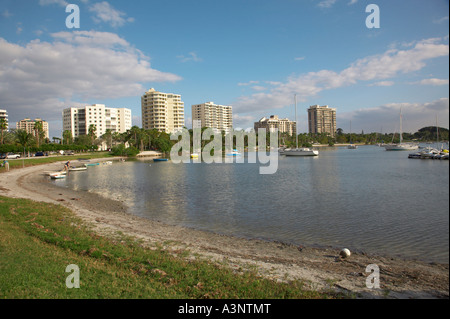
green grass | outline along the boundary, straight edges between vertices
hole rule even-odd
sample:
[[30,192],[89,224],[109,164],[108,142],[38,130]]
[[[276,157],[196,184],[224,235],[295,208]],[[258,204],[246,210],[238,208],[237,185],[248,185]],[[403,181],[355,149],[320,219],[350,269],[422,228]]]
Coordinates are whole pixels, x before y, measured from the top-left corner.
[[[305,290],[301,282],[279,283],[259,277],[254,271],[238,274],[227,268],[208,261],[190,261],[181,257],[175,257],[161,248],[152,249],[145,247],[137,240],[123,236],[113,238],[100,236],[95,233],[69,210],[61,206],[20,199],[0,197],[0,298],[16,299],[29,298],[90,298],[149,298],[153,299],[168,298],[186,299],[215,298],[240,298],[263,299],[288,298],[336,298],[341,296]],[[66,278],[72,273],[66,273],[65,268],[72,263],[80,268],[80,288],[66,288]]]
[[[71,161],[79,159],[85,159],[85,160],[89,159],[109,157],[113,157],[107,152],[94,152],[96,153],[78,154],[70,156],[40,157],[29,158],[14,160],[8,160],[10,169],[14,169],[45,164],[53,163],[62,161],[66,161],[70,160]],[[5,172],[5,168],[0,166],[0,173]],[[1,159],[0,162],[4,162]]]
[[113,157],[107,152],[96,152],[94,153],[87,153],[79,154],[68,156],[61,156],[41,157],[37,157],[29,158],[14,160],[8,160],[9,164],[10,164],[10,168],[19,168],[38,165],[47,164],[62,161],[66,161],[70,160],[71,161],[79,159],[86,159],[84,160],[98,158]]

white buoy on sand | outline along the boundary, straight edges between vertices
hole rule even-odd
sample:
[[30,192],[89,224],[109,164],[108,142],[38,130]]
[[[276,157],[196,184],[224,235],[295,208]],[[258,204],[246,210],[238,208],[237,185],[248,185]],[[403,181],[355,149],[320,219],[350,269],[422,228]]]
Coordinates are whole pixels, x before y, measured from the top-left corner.
[[345,248],[340,251],[340,255],[342,258],[346,258],[350,257],[351,253],[349,249]]

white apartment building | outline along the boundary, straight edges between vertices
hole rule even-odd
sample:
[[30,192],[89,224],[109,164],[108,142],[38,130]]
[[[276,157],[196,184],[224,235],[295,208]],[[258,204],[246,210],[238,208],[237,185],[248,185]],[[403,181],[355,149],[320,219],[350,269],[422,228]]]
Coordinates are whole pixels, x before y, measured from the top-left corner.
[[276,115],[272,115],[268,118],[264,117],[257,122],[254,123],[254,127],[255,131],[258,131],[258,128],[265,128],[267,133],[268,132],[273,132],[276,128],[281,133],[287,133],[292,136],[296,134],[296,122],[294,121],[290,121],[289,119],[285,118],[286,119],[281,119]]
[[9,126],[8,117],[7,111],[5,110],[0,109],[0,119],[5,119],[6,121],[6,128],[7,126],[6,130],[8,130]]
[[62,114],[63,118],[63,131],[69,130],[74,138],[79,136],[88,134],[90,125],[94,125],[96,129],[96,136],[101,137],[108,129],[114,132],[123,133],[132,128],[132,123],[131,110],[126,108],[109,108],[102,104],[95,104],[82,107],[64,109]]
[[181,130],[184,126],[184,102],[181,101],[181,95],[177,94],[159,92],[152,88],[151,87],[141,98],[142,126],[145,129],[155,129],[161,132],[172,133]]
[[36,132],[34,128],[36,122],[40,122],[42,123],[42,127],[45,134],[45,138],[49,138],[49,127],[48,122],[45,121],[41,119],[37,118],[34,120],[32,120],[28,118],[27,118],[15,123],[16,124],[16,129],[19,130],[24,130],[28,133],[34,135],[32,136],[36,136]]
[[232,115],[232,106],[217,105],[212,102],[207,102],[202,104],[192,105],[192,116],[193,124],[195,120],[196,121],[201,121],[201,127],[208,127],[213,129],[219,132],[225,131],[227,133],[231,131],[233,126]]

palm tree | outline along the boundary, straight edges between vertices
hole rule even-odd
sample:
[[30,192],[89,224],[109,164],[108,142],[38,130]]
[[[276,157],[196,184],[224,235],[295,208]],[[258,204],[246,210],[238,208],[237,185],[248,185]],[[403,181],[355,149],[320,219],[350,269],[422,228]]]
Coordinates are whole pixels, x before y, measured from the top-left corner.
[[1,140],[1,144],[3,144],[3,132],[8,129],[8,124],[5,118],[1,118],[0,121]]
[[92,124],[89,126],[88,133],[89,137],[90,135],[91,140],[91,144],[94,145],[94,141],[96,137],[96,126]]
[[112,148],[112,133],[111,129],[106,129],[105,133],[101,137],[104,142],[106,142],[107,146],[108,149]]
[[72,132],[69,130],[65,130],[63,133],[63,143],[67,144],[67,145],[71,144],[73,139]]
[[37,146],[37,148],[39,148],[40,142],[40,136],[42,131],[43,133],[43,125],[41,121],[35,121],[33,129],[34,129],[35,133],[36,140]]
[[33,135],[29,133],[28,133],[24,130],[17,130],[16,133],[16,137],[17,141],[24,149],[24,157],[25,155],[25,148],[28,147],[33,139]]

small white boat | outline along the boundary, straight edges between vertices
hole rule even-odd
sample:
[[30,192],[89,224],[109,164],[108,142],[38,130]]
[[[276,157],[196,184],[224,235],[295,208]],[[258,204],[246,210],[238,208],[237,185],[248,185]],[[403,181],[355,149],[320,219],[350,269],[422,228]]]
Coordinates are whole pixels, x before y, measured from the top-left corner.
[[51,172],[47,172],[45,173],[49,176],[61,174],[63,175],[67,174],[67,171],[63,170],[61,171]]
[[[319,155],[319,151],[310,149],[311,148],[299,148],[298,145],[298,134],[296,134],[296,148],[290,149],[285,149],[282,153],[281,151],[280,155],[291,156],[317,156]],[[295,100],[295,124],[297,127],[297,102],[296,95],[294,96]],[[297,133],[297,128],[296,131]]]
[[87,170],[87,167],[85,166],[81,167],[71,167],[70,166],[69,171],[83,171]]
[[236,150],[238,149],[235,149],[230,153],[225,154],[228,156],[238,156],[242,154]]
[[347,148],[350,149],[357,149],[358,146],[352,143],[351,136],[352,132],[351,127],[351,120],[350,123],[350,143]]
[[403,143],[402,130],[402,111],[400,108],[400,130],[399,134],[400,138],[400,143],[393,143],[384,145],[386,151],[406,151],[415,150],[419,148],[419,144],[409,143]]
[[297,148],[293,149],[287,150],[281,153],[281,155],[290,156],[317,156],[319,155],[319,151],[310,149],[311,148]]
[[408,143],[397,143],[395,144],[388,144],[384,145],[385,149],[388,151],[406,151],[415,150],[419,148],[420,147],[416,144]]
[[62,179],[66,177],[66,176],[65,174],[61,174],[57,173],[58,174],[54,174],[50,175],[51,179]]
[[114,162],[110,161],[107,161],[103,162],[103,165],[110,165]]

